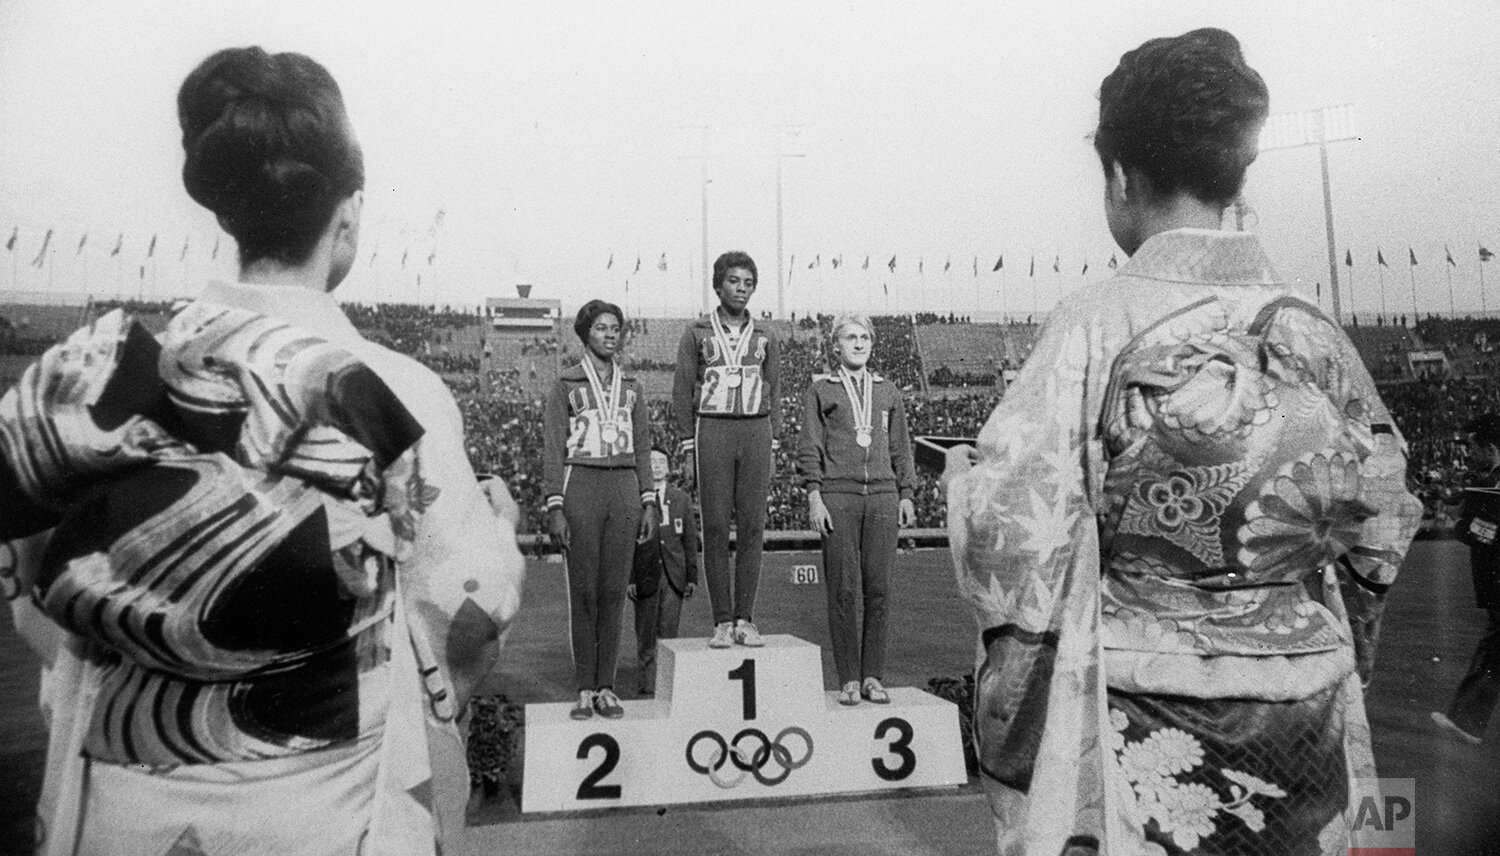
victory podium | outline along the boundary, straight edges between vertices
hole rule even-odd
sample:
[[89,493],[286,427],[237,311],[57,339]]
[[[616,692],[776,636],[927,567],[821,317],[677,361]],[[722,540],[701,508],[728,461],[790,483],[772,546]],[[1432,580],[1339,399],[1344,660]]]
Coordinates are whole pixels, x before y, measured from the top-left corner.
[[522,809],[526,813],[799,796],[958,785],[966,781],[956,705],[914,688],[890,687],[890,704],[839,705],[836,692],[823,692],[819,646],[790,635],[767,635],[765,647],[709,649],[706,639],[663,639],[658,642],[658,693],[656,699],[624,702],[623,719],[570,720],[571,703],[527,704]]

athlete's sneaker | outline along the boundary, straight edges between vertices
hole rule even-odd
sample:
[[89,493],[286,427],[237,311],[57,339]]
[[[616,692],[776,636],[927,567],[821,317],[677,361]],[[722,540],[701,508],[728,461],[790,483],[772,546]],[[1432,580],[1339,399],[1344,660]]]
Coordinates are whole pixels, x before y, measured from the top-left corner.
[[861,695],[861,687],[858,681],[849,681],[844,684],[839,694],[838,700],[841,705],[848,706],[855,706],[859,704]]
[[865,677],[861,689],[861,694],[864,699],[876,704],[890,704],[890,697],[888,691],[884,688],[880,680],[874,677]]
[[618,698],[610,688],[604,688],[599,690],[594,694],[593,703],[595,710],[603,717],[609,719],[618,719],[624,716],[624,710]]
[[594,693],[588,690],[584,690],[579,693],[578,702],[569,714],[570,718],[574,720],[587,720],[593,716],[594,708]]
[[1482,737],[1471,733],[1464,729],[1441,712],[1432,712],[1431,717],[1441,730],[1451,736],[1471,745],[1478,745],[1482,743]]
[[735,642],[746,647],[762,647],[766,643],[753,623],[743,619],[736,622],[733,632]]
[[716,625],[714,634],[707,645],[711,648],[729,648],[733,643],[733,625],[729,622],[722,622]]

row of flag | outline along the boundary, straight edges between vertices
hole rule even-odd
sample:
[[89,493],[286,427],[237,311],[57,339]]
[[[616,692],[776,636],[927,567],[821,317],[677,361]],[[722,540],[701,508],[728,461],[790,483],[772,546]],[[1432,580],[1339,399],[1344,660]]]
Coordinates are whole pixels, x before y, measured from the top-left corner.
[[[971,264],[972,276],[978,277],[983,267],[988,267],[991,272],[999,272],[1004,269],[1005,259],[1002,253],[996,259],[992,266],[987,262],[982,266],[978,256],[972,257]],[[1496,255],[1483,246],[1478,246],[1478,261],[1488,262]],[[805,269],[812,270],[820,268],[824,261],[819,253],[810,261],[805,263]],[[843,255],[829,257],[828,263],[831,268],[838,269],[844,266]],[[1028,276],[1036,276],[1036,257],[1033,253],[1029,258],[1027,269]],[[892,255],[885,265],[892,274],[898,269],[898,255]],[[662,253],[656,265],[658,270],[664,272],[668,270],[667,253]],[[1455,267],[1459,263],[1454,259],[1451,249],[1445,244],[1445,261]],[[1054,273],[1062,273],[1061,255],[1056,255],[1051,267]],[[1377,248],[1376,263],[1383,267],[1389,267],[1381,248]],[[1106,265],[1111,271],[1118,268],[1117,254],[1112,254]],[[1409,265],[1417,267],[1418,261],[1413,248],[1408,247]],[[643,265],[642,256],[636,255],[632,273],[639,273]],[[1345,265],[1350,267],[1354,265],[1353,249],[1346,249]],[[869,270],[873,256],[867,254],[860,266],[860,270]],[[948,256],[943,263],[942,272],[949,273],[953,265],[952,257]],[[605,270],[613,270],[615,263],[615,254],[611,252],[606,263]],[[918,273],[925,273],[925,257],[918,257],[917,268]],[[1080,275],[1086,275],[1091,267],[1086,258],[1082,263]],[[799,268],[794,253],[788,267],[790,273]]]
[[[57,230],[50,228],[45,232],[40,246],[29,264],[39,269],[44,265]],[[15,253],[20,240],[19,227],[14,227],[4,246],[6,252]],[[147,244],[144,259],[151,259],[156,257],[160,233],[152,235]],[[126,246],[123,232],[119,233],[108,258],[120,257]],[[178,261],[186,261],[191,249],[191,236],[186,236],[178,254]],[[81,255],[89,243],[90,234],[85,231],[79,238],[74,255]],[[222,236],[216,236],[210,252],[210,260],[217,260],[221,247]],[[426,257],[426,263],[429,267],[435,264],[437,247],[432,246]],[[411,253],[411,248],[404,248],[401,257],[401,268],[406,269]],[[378,244],[370,253],[369,264],[373,265],[381,252]]]
[[[56,230],[50,227],[44,234],[41,245],[30,263],[34,267],[41,268],[44,264],[51,248]],[[15,253],[19,238],[19,227],[14,227],[5,244],[5,251]],[[125,246],[124,236],[123,232],[119,234],[108,257],[115,258],[120,256]],[[160,234],[153,234],[147,246],[145,258],[155,258]],[[80,237],[75,250],[74,256],[82,254],[88,243],[90,236],[89,232],[83,232]],[[186,260],[190,249],[190,236],[185,238],[179,256],[179,261]],[[220,250],[221,238],[216,236],[211,253],[211,259],[216,259]]]
[[[1005,266],[1004,254],[1000,254],[992,266],[986,261],[983,267],[989,267],[990,272],[1000,272]],[[823,261],[820,253],[804,266],[809,270],[821,268]],[[831,268],[838,269],[844,266],[843,256],[830,256],[828,263]],[[662,253],[656,264],[658,271],[666,272],[669,267],[666,253]],[[971,263],[973,276],[978,277],[981,271],[980,257],[974,256]],[[892,274],[898,269],[898,257],[894,254],[885,265]],[[643,258],[637,254],[631,274],[639,274],[643,265]],[[1062,273],[1061,257],[1057,254],[1051,267],[1055,273]],[[1036,258],[1034,254],[1029,259],[1028,275],[1034,276],[1036,272]],[[1119,266],[1117,256],[1112,254],[1106,266],[1113,271]],[[611,252],[605,266],[605,270],[614,270],[615,254]],[[942,270],[947,274],[954,264],[950,255],[945,261]],[[866,254],[860,269],[869,270],[872,257]],[[917,269],[919,273],[925,273],[925,258],[918,258]],[[788,270],[797,270],[796,254],[792,254]],[[1086,274],[1091,266],[1085,258],[1082,264],[1081,275]]]
[[[1480,244],[1477,253],[1479,262],[1488,262],[1494,258],[1495,254]],[[1446,264],[1456,267],[1458,263],[1454,258],[1450,248],[1445,243],[1444,247]],[[1384,257],[1382,248],[1377,248],[1376,262],[1379,266],[1388,268],[1389,264]],[[1414,268],[1419,264],[1413,248],[1409,247],[1409,265]],[[1354,264],[1352,250],[1346,249],[1345,265],[1352,268]]]
[[[56,230],[49,227],[45,232],[41,245],[30,264],[38,269],[44,264]],[[4,247],[7,252],[15,253],[19,237],[19,227],[14,227]],[[155,257],[160,234],[152,234],[144,256],[149,259]],[[108,257],[115,258],[121,255],[125,243],[123,232],[119,234]],[[74,255],[82,255],[91,235],[86,231],[80,235]],[[191,237],[186,236],[178,256],[180,261],[185,261],[190,251]],[[1490,261],[1496,255],[1482,245],[1477,248],[1480,262]],[[992,266],[985,262],[991,272],[1001,272],[1005,265],[1004,255],[1000,254]],[[656,263],[657,271],[666,272],[669,268],[667,254],[663,252]],[[824,261],[819,253],[805,265],[807,270],[819,269]],[[832,269],[844,267],[843,255],[836,255],[827,260]],[[980,257],[973,256],[971,262],[972,275],[977,278],[981,271]],[[892,274],[898,269],[898,255],[892,255],[885,265]],[[216,260],[220,250],[221,238],[216,236],[210,255],[211,260]],[[1376,263],[1382,267],[1390,267],[1381,248],[1377,248]],[[643,258],[637,253],[631,274],[638,274],[643,267]],[[1445,262],[1453,267],[1457,265],[1450,248],[1445,244]],[[437,251],[434,245],[427,254],[426,263],[429,267],[435,264]],[[403,249],[400,265],[405,270],[411,254],[410,247]],[[1054,273],[1062,273],[1061,255],[1055,255],[1052,267]],[[1036,274],[1036,256],[1029,256],[1028,276]],[[1408,247],[1409,265],[1415,267],[1419,263],[1413,248]],[[368,263],[373,266],[381,251],[378,244],[371,252]],[[1352,249],[1346,249],[1345,265],[1352,268],[1354,264]],[[949,255],[942,266],[942,273],[949,273],[954,265]],[[1106,266],[1113,271],[1118,267],[1117,255],[1112,254]],[[872,256],[867,253],[859,269],[866,270],[870,268]],[[613,270],[616,256],[611,252],[606,263],[605,270]],[[925,258],[918,257],[917,273],[925,273]],[[1086,275],[1091,267],[1086,258],[1082,264],[1080,275]],[[797,269],[796,255],[792,254],[789,272]],[[440,210],[437,219],[440,225],[442,214]]]

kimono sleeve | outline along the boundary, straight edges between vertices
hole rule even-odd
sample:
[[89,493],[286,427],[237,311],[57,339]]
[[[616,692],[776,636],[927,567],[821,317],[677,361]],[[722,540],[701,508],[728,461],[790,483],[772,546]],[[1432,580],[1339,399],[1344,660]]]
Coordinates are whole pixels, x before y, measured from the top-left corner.
[[[442,684],[432,681],[428,663],[421,669],[434,710],[450,709],[454,715],[463,710],[471,693],[495,662],[506,631],[520,604],[524,566],[511,528],[493,513],[476,480],[463,447],[461,418],[452,397],[435,377],[424,400],[425,431],[418,443],[387,471],[386,494],[398,534],[410,534],[410,544],[400,565],[401,587],[415,635],[435,662]],[[454,698],[443,698],[451,686]]]
[[1422,518],[1422,505],[1407,486],[1407,446],[1356,349],[1343,330],[1325,319],[1322,324],[1291,323],[1281,333],[1286,347],[1300,353],[1315,355],[1310,362],[1313,378],[1370,445],[1361,467],[1361,500],[1375,512],[1360,525],[1357,539],[1337,564],[1337,580],[1324,595],[1327,600],[1337,599],[1350,626],[1359,674],[1367,682],[1372,675],[1387,591],[1393,584]]
[[[980,634],[975,700],[975,739],[981,770],[1009,796],[992,799],[998,829],[1036,847],[1025,852],[1061,852],[1068,836],[1100,832],[1075,828],[1074,816],[1095,816],[1085,808],[1103,805],[1102,774],[1088,752],[1099,745],[1103,720],[1099,643],[1099,542],[1096,514],[1104,457],[1097,425],[1110,363],[1090,314],[1063,311],[1049,323],[1019,377],[980,433],[977,464],[950,483],[948,497],[950,539],[959,592],[973,611]],[[1080,807],[1076,814],[1048,809],[1053,799]],[[1037,797],[1038,812],[1029,812],[1030,798]]]

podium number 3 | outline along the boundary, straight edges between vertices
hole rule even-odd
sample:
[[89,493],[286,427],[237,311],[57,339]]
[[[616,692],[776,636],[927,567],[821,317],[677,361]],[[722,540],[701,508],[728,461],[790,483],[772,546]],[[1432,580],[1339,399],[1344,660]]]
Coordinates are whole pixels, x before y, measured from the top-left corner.
[[893,729],[896,733],[896,738],[887,746],[887,751],[900,759],[899,763],[893,767],[888,765],[884,758],[876,757],[871,759],[872,766],[878,777],[885,781],[897,781],[907,778],[914,771],[916,764],[916,756],[910,747],[914,734],[911,723],[899,717],[891,717],[882,721],[877,725],[874,736],[876,740],[884,740]]
[[582,780],[576,794],[577,800],[617,799],[621,797],[621,785],[600,785],[599,782],[613,771],[617,765],[620,757],[620,746],[613,736],[603,733],[595,733],[588,736],[580,743],[576,757],[580,760],[587,759],[595,747],[603,748],[605,753],[602,762],[596,769]]
[[755,677],[755,661],[747,657],[739,666],[727,673],[727,677],[732,681],[742,681],[742,719],[747,720],[755,720],[757,712]]

